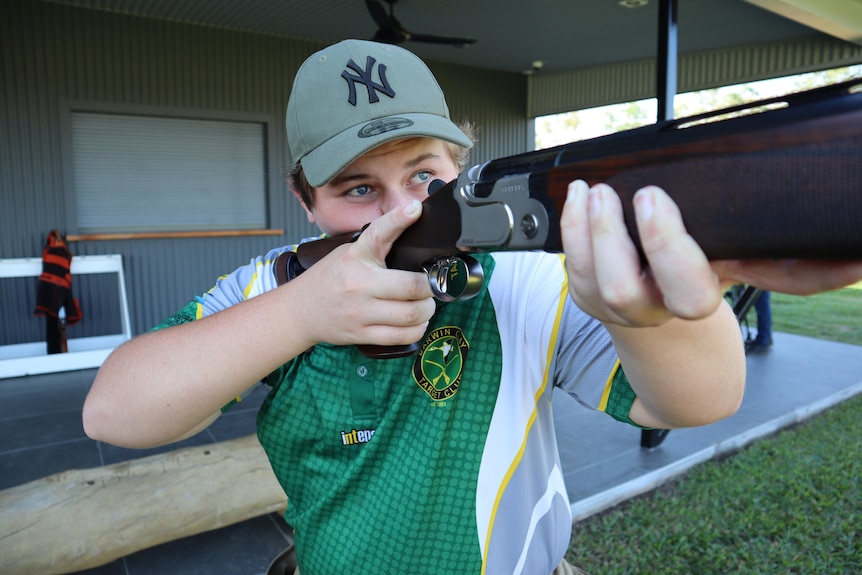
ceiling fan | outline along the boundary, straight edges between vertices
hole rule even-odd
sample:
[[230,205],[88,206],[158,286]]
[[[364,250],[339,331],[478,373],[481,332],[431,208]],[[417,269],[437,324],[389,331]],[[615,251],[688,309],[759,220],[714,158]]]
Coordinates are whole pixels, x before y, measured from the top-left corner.
[[394,5],[397,0],[385,0],[389,7],[387,11],[381,0],[366,0],[366,4],[371,16],[379,27],[373,38],[374,41],[392,44],[401,44],[409,41],[442,44],[449,44],[459,47],[464,47],[476,42],[477,39],[428,34],[413,33],[404,28],[394,15]]

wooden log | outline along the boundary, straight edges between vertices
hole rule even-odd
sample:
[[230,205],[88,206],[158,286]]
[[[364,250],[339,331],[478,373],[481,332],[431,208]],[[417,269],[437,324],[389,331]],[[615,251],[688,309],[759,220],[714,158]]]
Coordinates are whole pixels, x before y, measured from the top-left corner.
[[99,468],[67,471],[0,491],[0,571],[6,575],[61,574],[99,566],[142,549],[285,509],[286,499],[254,434],[242,438],[210,445],[183,449]]

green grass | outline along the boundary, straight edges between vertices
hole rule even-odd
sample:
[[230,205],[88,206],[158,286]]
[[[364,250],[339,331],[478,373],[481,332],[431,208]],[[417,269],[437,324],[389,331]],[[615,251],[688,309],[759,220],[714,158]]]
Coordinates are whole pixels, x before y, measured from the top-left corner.
[[[650,494],[639,497],[601,514],[575,524],[568,560],[594,575],[635,574],[665,575],[754,574],[862,574],[862,442],[862,397],[858,396],[806,422],[762,440],[733,455],[697,466],[683,477]],[[806,298],[773,294],[774,330],[862,345],[862,283],[852,287]]]
[[[771,297],[774,331],[805,335],[816,338],[862,345],[862,283],[857,283],[853,287],[805,297],[773,293]],[[755,321],[756,313],[751,319]]]

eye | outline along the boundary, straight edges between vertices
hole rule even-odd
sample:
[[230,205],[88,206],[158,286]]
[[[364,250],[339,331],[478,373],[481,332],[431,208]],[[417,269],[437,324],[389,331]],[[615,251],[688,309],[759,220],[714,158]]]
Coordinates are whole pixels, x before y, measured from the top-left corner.
[[432,175],[431,171],[423,170],[412,175],[410,179],[410,184],[424,184],[428,182],[432,179]]
[[346,196],[351,197],[363,197],[373,192],[372,191],[371,187],[367,185],[361,185],[348,190],[345,194]]

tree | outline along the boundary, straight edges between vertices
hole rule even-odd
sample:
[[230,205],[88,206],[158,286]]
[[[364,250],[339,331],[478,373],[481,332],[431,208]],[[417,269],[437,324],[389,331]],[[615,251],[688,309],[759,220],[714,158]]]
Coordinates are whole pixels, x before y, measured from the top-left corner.
[[605,127],[609,133],[638,127],[655,122],[655,112],[648,110],[643,101],[637,101],[624,104],[622,108],[616,107],[612,107],[605,112],[606,116],[606,120]]
[[579,112],[570,112],[551,116],[547,116],[536,119],[535,126],[536,149],[542,149],[578,140]]
[[862,77],[862,65],[827,70],[812,74],[801,75],[796,77],[795,82],[796,91],[801,91],[827,85],[841,82],[856,78]]
[[755,101],[763,97],[754,84],[742,84],[735,86],[718,88],[692,92],[678,96],[675,100],[674,109],[674,114],[677,118],[689,116]]

